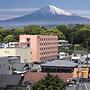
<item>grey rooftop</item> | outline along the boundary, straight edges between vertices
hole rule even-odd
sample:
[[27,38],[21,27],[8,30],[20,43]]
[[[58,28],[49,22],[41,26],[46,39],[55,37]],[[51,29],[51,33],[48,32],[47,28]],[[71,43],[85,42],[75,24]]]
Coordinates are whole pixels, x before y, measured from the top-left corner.
[[15,84],[15,86],[20,84],[21,79],[21,75],[2,75],[4,74],[0,75],[0,88],[5,88],[3,87],[12,86],[10,85],[14,86]]
[[42,64],[41,63],[41,67],[75,67],[79,64],[77,64],[71,61],[65,60],[55,60],[53,61]]

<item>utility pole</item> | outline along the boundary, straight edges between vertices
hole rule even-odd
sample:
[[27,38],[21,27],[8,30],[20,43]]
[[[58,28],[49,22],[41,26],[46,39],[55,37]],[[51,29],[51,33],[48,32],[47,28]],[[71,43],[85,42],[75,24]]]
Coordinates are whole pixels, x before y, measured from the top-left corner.
[[86,45],[87,51],[87,58],[86,59],[88,71],[89,71],[88,64],[89,59],[88,56],[88,41],[86,41]]

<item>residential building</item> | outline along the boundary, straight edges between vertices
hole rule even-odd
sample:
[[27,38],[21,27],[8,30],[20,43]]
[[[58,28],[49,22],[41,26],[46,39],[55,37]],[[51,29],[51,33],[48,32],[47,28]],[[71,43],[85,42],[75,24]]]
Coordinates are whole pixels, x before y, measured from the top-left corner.
[[67,40],[58,40],[58,47],[65,48],[69,48],[71,44],[69,44]]
[[79,63],[81,60],[81,62],[85,62],[86,58],[87,60],[88,54],[86,51],[80,50],[79,51],[75,50],[72,54],[71,56],[71,60],[77,63]]
[[12,63],[13,74],[23,74],[31,70],[32,66],[32,64],[26,63],[14,63],[13,65]]
[[0,57],[7,57],[5,56],[11,57],[15,57],[15,56],[19,58],[20,59],[20,63],[30,63],[32,58],[31,57],[31,48],[30,47],[26,48],[28,47],[24,48],[18,48],[20,47],[16,48],[0,48]]
[[0,57],[0,74],[12,74],[11,66],[9,62],[10,58],[8,57]]
[[57,59],[58,53],[58,36],[46,35],[20,35],[19,40],[19,46],[22,47],[31,47],[32,53],[32,62],[39,62],[47,60]]
[[69,54],[64,52],[59,52],[59,58],[60,60],[65,59],[69,59]]
[[0,48],[8,48],[13,47],[11,48],[18,47],[18,42],[9,42],[7,43],[0,43]]

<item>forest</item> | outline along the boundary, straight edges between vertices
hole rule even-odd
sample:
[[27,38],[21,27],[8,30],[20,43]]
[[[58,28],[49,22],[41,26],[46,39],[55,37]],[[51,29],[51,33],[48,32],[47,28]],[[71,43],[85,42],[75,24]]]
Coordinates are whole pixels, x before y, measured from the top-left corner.
[[64,39],[69,41],[69,43],[75,46],[76,44],[76,46],[79,45],[79,48],[88,48],[89,50],[90,46],[90,25],[77,24],[73,25],[75,24],[71,25],[73,24],[69,25],[61,25],[55,26],[51,28],[47,28],[43,26],[33,25],[25,26],[21,28],[10,28],[12,29],[0,27],[0,42],[3,43],[3,42],[5,43],[19,41],[19,35],[23,34],[38,35],[57,35],[59,39]]

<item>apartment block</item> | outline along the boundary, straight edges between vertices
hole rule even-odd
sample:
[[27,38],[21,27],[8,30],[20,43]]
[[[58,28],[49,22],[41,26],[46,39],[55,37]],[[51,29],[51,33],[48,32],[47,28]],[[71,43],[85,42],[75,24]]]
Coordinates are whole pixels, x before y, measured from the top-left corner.
[[58,36],[46,35],[20,35],[19,38],[19,47],[31,47],[32,55],[32,62],[38,62],[42,61],[49,60],[57,59],[58,51]]

